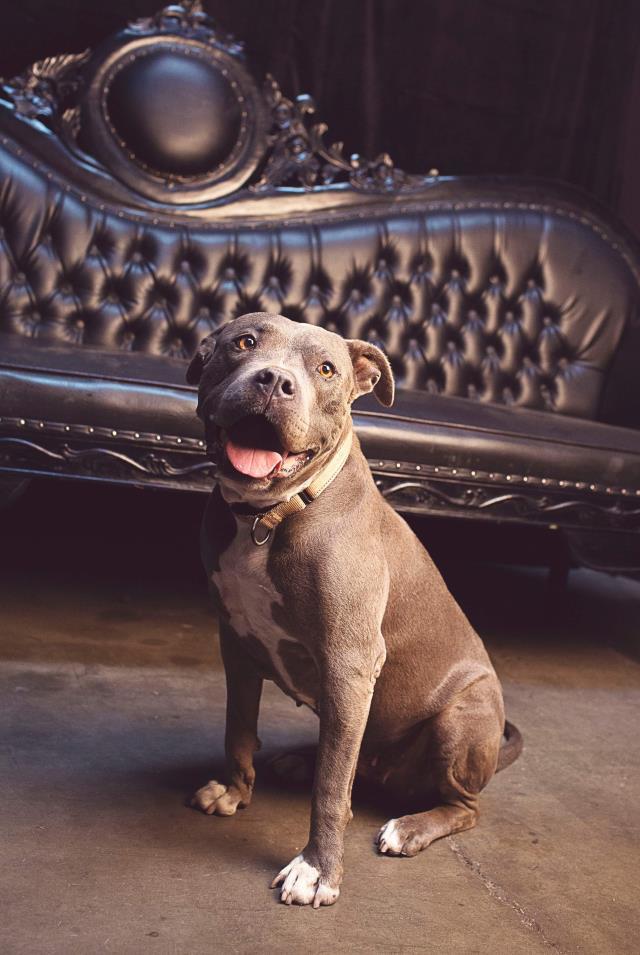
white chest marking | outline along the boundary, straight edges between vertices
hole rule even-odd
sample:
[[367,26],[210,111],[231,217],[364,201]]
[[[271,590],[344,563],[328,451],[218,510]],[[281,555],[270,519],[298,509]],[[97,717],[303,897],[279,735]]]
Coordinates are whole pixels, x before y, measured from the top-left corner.
[[280,641],[292,642],[293,637],[273,619],[273,606],[283,607],[281,596],[274,586],[267,572],[267,565],[270,543],[259,547],[252,542],[248,523],[237,520],[237,532],[233,541],[220,557],[220,570],[212,572],[212,579],[228,614],[232,628],[240,638],[252,637],[258,640],[270,658],[271,664],[282,684],[292,696],[310,706],[315,707],[315,701],[300,692],[300,688],[294,687],[289,674],[283,664],[278,647]]

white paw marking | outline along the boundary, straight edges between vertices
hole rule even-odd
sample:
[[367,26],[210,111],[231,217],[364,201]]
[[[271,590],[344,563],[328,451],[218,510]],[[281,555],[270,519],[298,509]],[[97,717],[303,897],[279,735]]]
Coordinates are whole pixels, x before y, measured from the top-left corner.
[[339,889],[320,882],[320,874],[319,870],[305,861],[301,853],[284,867],[272,882],[271,887],[275,888],[281,884],[280,900],[289,905],[293,903],[303,905],[312,904],[315,909],[322,905],[332,905],[339,896]]
[[380,853],[392,855],[401,855],[403,847],[405,841],[398,832],[397,819],[390,819],[379,831],[376,838],[377,847]]
[[240,795],[219,782],[212,780],[198,790],[194,795],[191,801],[192,806],[199,808],[208,814],[231,815],[235,813],[240,801]]

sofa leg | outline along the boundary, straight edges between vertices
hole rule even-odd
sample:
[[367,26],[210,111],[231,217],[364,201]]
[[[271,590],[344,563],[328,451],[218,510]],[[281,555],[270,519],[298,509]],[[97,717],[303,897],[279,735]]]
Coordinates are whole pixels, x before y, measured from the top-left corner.
[[30,483],[30,479],[16,474],[4,473],[0,473],[0,510],[11,506],[24,492]]

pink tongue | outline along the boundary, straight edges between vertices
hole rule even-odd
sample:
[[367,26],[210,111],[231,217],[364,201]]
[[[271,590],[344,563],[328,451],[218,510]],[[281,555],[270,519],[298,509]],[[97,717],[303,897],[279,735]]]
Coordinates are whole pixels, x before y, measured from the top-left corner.
[[255,449],[239,446],[228,440],[225,447],[228,458],[235,469],[241,473],[256,478],[266,477],[279,464],[283,463],[283,456],[277,452],[260,449]]

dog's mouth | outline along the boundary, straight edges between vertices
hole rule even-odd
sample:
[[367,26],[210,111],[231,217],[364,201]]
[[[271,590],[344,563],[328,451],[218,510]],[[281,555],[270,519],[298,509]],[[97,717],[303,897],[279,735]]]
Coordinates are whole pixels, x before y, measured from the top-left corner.
[[220,434],[220,440],[228,461],[234,470],[247,477],[257,480],[291,476],[313,457],[313,450],[294,451],[284,448],[275,426],[264,415],[248,415]]

